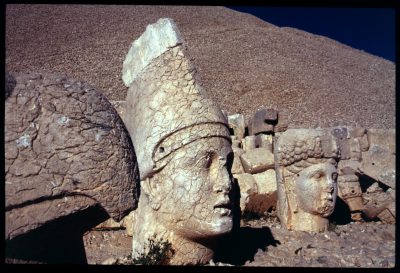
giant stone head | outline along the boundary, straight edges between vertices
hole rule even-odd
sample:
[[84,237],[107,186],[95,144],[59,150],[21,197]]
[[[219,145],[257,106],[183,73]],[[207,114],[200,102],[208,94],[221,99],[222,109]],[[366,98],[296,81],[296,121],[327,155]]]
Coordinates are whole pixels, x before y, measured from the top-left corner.
[[212,258],[215,239],[232,230],[232,203],[231,199],[232,181],[229,169],[233,157],[227,119],[214,102],[209,99],[198,81],[195,69],[189,61],[180,33],[171,19],[160,19],[154,24],[148,26],[146,30],[132,45],[124,62],[123,71],[123,80],[129,88],[126,100],[125,114],[123,118],[131,137],[137,154],[141,181],[141,194],[138,208],[134,214],[133,241],[133,258],[145,252],[149,238],[155,235],[159,240],[168,240],[175,251],[170,258],[170,264],[189,264],[206,263]]

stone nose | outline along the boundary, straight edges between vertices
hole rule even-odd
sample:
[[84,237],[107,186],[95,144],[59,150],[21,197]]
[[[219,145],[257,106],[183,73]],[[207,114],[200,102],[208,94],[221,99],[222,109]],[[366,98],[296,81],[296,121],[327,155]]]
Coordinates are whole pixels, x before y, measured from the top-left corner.
[[214,192],[219,193],[223,192],[224,193],[229,193],[231,189],[232,185],[232,183],[227,169],[226,166],[221,164],[222,165],[218,166],[218,170],[216,173],[215,177],[213,177],[214,182],[213,184],[213,188]]

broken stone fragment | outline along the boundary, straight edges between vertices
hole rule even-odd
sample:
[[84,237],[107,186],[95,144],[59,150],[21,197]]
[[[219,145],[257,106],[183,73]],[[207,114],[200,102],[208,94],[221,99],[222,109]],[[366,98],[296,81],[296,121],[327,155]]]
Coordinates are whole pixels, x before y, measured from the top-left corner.
[[377,181],[379,181],[390,187],[394,189],[396,188],[396,176],[395,155],[391,153],[386,150],[381,149],[380,146],[372,145],[368,151],[362,153],[362,157],[361,168],[362,172]]
[[244,169],[241,162],[240,155],[244,153],[244,152],[242,149],[238,148],[234,149],[233,148],[234,153],[234,157],[231,172],[233,174],[237,174],[244,173]]
[[17,84],[9,92],[5,105],[5,164],[6,239],[11,239],[65,216],[99,205],[116,221],[137,207],[139,172],[133,147],[122,121],[116,111],[100,91],[89,85],[66,77],[49,74],[29,73],[14,73],[10,74]]
[[274,126],[277,122],[277,111],[273,109],[266,109],[265,108],[257,110],[253,117],[249,122],[249,135],[255,135],[261,133],[270,133],[274,132]]
[[254,140],[255,142],[255,148],[268,148],[272,153],[272,144],[273,138],[272,140],[272,135],[258,134],[260,135],[256,135]]
[[257,184],[258,189],[258,193],[270,195],[271,194],[277,190],[276,177],[276,175],[275,170],[271,169],[264,172],[253,174],[253,176]]
[[275,170],[268,170],[262,173],[252,174],[257,184],[258,192],[256,196],[251,196],[249,202],[247,206],[247,210],[262,215],[266,212],[272,207],[276,207],[277,197],[277,192],[276,175]]
[[253,174],[263,172],[269,169],[273,169],[274,167],[274,154],[267,148],[256,148],[254,149],[246,152],[240,156],[241,161],[243,166],[246,173],[250,173]]
[[274,127],[274,131],[277,132],[283,132],[287,130],[288,129],[288,125],[289,121],[288,116],[285,112],[281,111],[278,114],[278,121],[276,125]]
[[232,149],[236,149],[237,148],[241,149],[242,144],[241,141],[239,141],[237,137],[233,135],[231,135],[232,147]]
[[256,136],[247,136],[243,139],[242,140],[242,146],[244,151],[248,151],[252,150],[256,148],[255,146],[255,142]]
[[386,151],[392,154],[396,154],[396,134],[395,129],[391,129],[387,130],[383,129],[368,129],[367,132],[368,140],[370,147],[373,146],[377,146]]
[[352,138],[360,138],[364,136],[367,132],[368,131],[364,128],[360,127],[355,127],[357,128],[349,128],[349,136]]
[[361,153],[361,148],[360,143],[358,138],[352,138],[348,140],[349,142],[350,152],[350,156],[351,160],[360,161],[361,161],[362,156]]
[[236,174],[233,176],[237,179],[240,190],[240,206],[242,213],[246,211],[246,207],[250,199],[250,196],[254,195],[258,193],[258,189],[257,184],[254,178],[251,174],[245,173],[241,173],[243,174]]
[[123,63],[122,80],[128,88],[135,79],[153,60],[172,48],[183,43],[183,40],[179,31],[175,24],[170,20],[166,18],[162,18],[154,24],[148,25],[145,32],[137,39],[133,42],[127,54]]
[[243,115],[241,114],[236,114],[228,116],[228,122],[229,126],[233,131],[235,136],[237,137],[238,141],[240,141],[244,138],[245,134],[245,120]]

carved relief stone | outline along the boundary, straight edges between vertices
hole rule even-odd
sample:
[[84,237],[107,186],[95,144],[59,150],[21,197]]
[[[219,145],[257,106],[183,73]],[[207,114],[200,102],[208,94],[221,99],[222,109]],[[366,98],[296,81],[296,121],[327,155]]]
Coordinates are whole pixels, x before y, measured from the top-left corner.
[[336,182],[337,174],[336,170],[338,154],[338,149],[335,138],[331,135],[329,130],[319,129],[290,129],[282,133],[276,135],[275,144],[275,159],[277,179],[277,183],[278,201],[277,205],[278,215],[283,226],[290,230],[299,230],[311,232],[321,232],[326,230],[329,222],[327,218],[334,210],[337,194],[337,186]]
[[[126,101],[125,117],[124,121],[130,133],[137,155],[141,180],[141,192],[138,209],[134,212],[134,218],[132,254],[134,258],[144,252],[149,238],[154,235],[171,243],[174,253],[170,260],[170,264],[197,264],[206,263],[212,258],[216,240],[219,236],[231,231],[233,225],[231,196],[232,182],[231,175],[228,170],[233,159],[229,129],[226,117],[212,100],[208,99],[197,78],[196,71],[189,60],[181,37],[172,19],[161,19],[149,26],[141,37],[134,42],[124,63],[124,81],[129,88]],[[137,63],[146,62],[146,65],[132,65],[133,60]]]

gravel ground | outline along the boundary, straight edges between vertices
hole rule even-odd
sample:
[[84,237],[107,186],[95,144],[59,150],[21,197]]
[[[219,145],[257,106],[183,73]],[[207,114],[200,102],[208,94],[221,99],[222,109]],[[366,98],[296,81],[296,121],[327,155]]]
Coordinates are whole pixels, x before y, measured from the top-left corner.
[[[283,229],[278,221],[267,219],[259,219],[242,222],[238,237],[228,239],[224,244],[224,250],[207,265],[214,266],[246,266],[269,267],[307,267],[386,268],[395,267],[395,225],[391,225],[380,222],[348,223],[350,224],[332,226],[331,230],[324,233],[312,234],[306,232],[290,231]],[[126,235],[124,230],[105,230],[101,231],[91,231],[85,234],[84,239],[87,260],[89,264],[127,264],[129,253],[130,255],[132,237]]]
[[229,114],[244,113],[247,120],[260,106],[273,107],[289,115],[289,127],[327,127],[339,125],[362,126],[369,128],[395,128],[395,63],[349,47],[328,38],[289,28],[280,28],[265,22],[251,15],[234,11],[223,7],[192,6],[54,5],[6,5],[6,69],[13,71],[45,70],[64,74],[87,82],[99,88],[111,100],[124,100],[127,89],[121,81],[122,63],[132,42],[139,37],[147,25],[155,22],[161,17],[173,18],[187,43],[189,53],[210,96],[218,102]]

